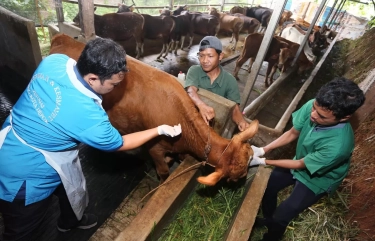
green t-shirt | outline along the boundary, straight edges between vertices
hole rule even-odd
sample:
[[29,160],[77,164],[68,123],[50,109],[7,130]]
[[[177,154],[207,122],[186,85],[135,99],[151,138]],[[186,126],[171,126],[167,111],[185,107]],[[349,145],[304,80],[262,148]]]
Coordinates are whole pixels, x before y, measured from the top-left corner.
[[332,126],[320,126],[310,121],[310,115],[314,100],[313,98],[297,111],[292,114],[294,128],[300,132],[296,150],[296,155],[294,159],[298,160],[303,158],[307,169],[291,170],[294,177],[308,187],[316,194],[326,192],[330,194],[334,192],[348,173],[351,155],[354,148],[354,134],[351,126],[349,122],[345,122]]
[[220,73],[218,77],[214,81],[211,86],[211,81],[207,74],[203,70],[200,65],[194,65],[189,68],[186,77],[185,84],[185,88],[192,86],[199,88],[205,89],[237,103],[238,105],[241,102],[240,95],[236,79],[232,75],[226,71],[219,65],[220,69]]

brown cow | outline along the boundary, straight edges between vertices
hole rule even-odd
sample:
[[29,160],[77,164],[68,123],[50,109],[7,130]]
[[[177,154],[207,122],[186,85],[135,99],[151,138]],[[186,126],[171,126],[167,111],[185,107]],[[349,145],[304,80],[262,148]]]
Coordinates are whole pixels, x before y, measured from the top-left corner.
[[232,32],[232,37],[230,41],[232,44],[233,40],[234,37],[235,41],[231,49],[235,51],[239,37],[239,33],[242,28],[244,24],[244,20],[241,18],[223,13],[218,12],[217,8],[212,7],[208,7],[209,14],[217,17],[220,21],[220,30],[228,31]]
[[[246,37],[243,50],[242,50],[240,55],[236,62],[236,66],[233,75],[238,80],[238,73],[242,65],[250,58],[248,72],[251,72],[251,68],[259,49],[264,36],[263,34],[257,33],[252,33]],[[284,51],[290,46],[286,42],[282,42],[275,38],[273,38],[266,54],[264,61],[268,61],[268,67],[265,78],[265,86],[267,87],[269,86],[268,82],[268,78],[273,66],[277,65],[282,68],[290,53]],[[271,78],[273,77],[274,71],[271,76]],[[283,57],[279,58],[280,54]],[[271,84],[273,80],[270,80]]]
[[[109,14],[100,15],[94,14],[94,26],[96,35],[105,38],[109,38],[115,41],[126,41],[133,37],[136,42],[136,58],[139,58],[141,53],[143,28],[145,22],[144,18],[140,14],[134,13],[119,14],[115,13],[107,13]],[[78,13],[73,20],[79,27],[80,23],[80,18]]]
[[[273,36],[280,41],[288,43],[289,45],[287,52],[289,52],[289,55],[288,53],[289,58],[284,64],[284,69],[286,69],[290,66],[292,61],[296,55],[297,52],[299,48],[300,44],[293,42],[279,36]],[[302,74],[313,67],[313,62],[311,62],[307,57],[303,50],[299,57],[296,62],[296,63],[298,66],[298,74]]]
[[[159,59],[164,53],[164,59],[168,55],[169,47],[169,41],[170,35],[173,30],[175,26],[174,20],[169,16],[153,16],[146,14],[141,14],[144,18],[144,24],[142,37],[141,42],[141,56],[143,55],[144,49],[144,38],[151,39],[155,39],[162,38],[163,42],[163,46],[161,51],[157,59]],[[123,4],[119,5],[117,13],[125,13],[122,11],[131,11],[135,8],[130,8]]]
[[[179,137],[175,138],[160,136],[148,142],[145,146],[154,160],[158,174],[163,182],[169,175],[169,169],[163,158],[169,153],[184,153],[189,154],[200,160],[206,161],[215,167],[215,171],[206,177],[198,177],[199,182],[208,185],[215,185],[222,177],[229,181],[235,181],[247,175],[248,161],[252,157],[253,152],[247,140],[257,132],[258,121],[253,121],[248,129],[236,135],[230,140],[223,138],[204,122],[194,104],[180,83],[171,75],[148,65],[128,56],[127,60],[129,72],[125,76],[123,81],[111,92],[103,96],[103,106],[106,111],[113,126],[117,128],[121,134],[125,134],[143,130],[163,124],[180,123],[183,131]],[[84,45],[64,35],[57,35],[52,39],[50,53],[63,53],[77,60],[78,54],[83,50]]]
[[244,23],[243,27],[240,32],[242,33],[246,33],[248,34],[253,33],[258,31],[260,26],[260,22],[256,19],[254,18],[248,17],[240,13],[233,13],[235,14],[230,14],[230,15],[238,17],[242,19],[243,19]]

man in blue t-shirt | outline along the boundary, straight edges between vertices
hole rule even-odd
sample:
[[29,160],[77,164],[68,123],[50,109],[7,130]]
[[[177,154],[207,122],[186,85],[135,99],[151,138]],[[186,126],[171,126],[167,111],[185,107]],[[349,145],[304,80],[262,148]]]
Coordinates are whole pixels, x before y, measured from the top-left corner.
[[102,100],[101,95],[111,92],[123,79],[127,71],[126,66],[125,50],[119,45],[110,39],[98,38],[87,43],[77,62],[63,54],[53,54],[47,57],[40,63],[29,84],[13,108],[11,113],[3,125],[0,134],[0,212],[3,218],[5,227],[3,236],[4,240],[29,240],[32,233],[38,227],[46,213],[53,194],[58,195],[61,213],[58,222],[58,229],[63,232],[68,231],[73,228],[87,229],[97,225],[97,216],[83,213],[88,203],[88,198],[85,179],[83,175],[78,156],[77,145],[81,142],[104,151],[123,151],[138,147],[158,135],[165,135],[173,137],[181,133],[181,127],[164,125],[151,129],[122,136],[111,124],[106,113],[101,105]]
[[[353,82],[344,78],[336,78],[323,86],[318,92],[316,98],[309,101],[293,114],[293,127],[271,143],[262,148],[252,146],[254,153],[253,159],[249,165],[270,165],[275,166],[269,179],[262,202],[262,209],[264,218],[257,218],[256,225],[267,225],[268,231],[263,237],[262,241],[276,241],[281,239],[290,221],[325,195],[334,193],[348,173],[352,152],[354,148],[354,133],[348,120],[352,115],[366,100],[362,90]],[[288,144],[298,139],[294,160],[270,160],[260,157],[271,150]],[[278,192],[293,184],[293,190],[289,197],[277,206],[277,200]]]

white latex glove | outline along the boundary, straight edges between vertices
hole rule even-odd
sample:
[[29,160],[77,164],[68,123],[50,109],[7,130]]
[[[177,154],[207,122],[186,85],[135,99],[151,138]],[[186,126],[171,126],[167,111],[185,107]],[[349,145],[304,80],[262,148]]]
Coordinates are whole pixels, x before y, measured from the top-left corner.
[[250,161],[249,166],[264,165],[266,165],[265,160],[266,160],[265,158],[261,158],[256,156],[253,156],[252,160]]
[[181,129],[181,125],[180,124],[173,126],[165,125],[161,125],[157,127],[158,133],[160,135],[164,135],[172,137],[174,137],[180,134],[181,134],[182,130]]
[[264,149],[262,148],[257,147],[253,145],[251,145],[251,147],[254,153],[254,156],[259,157],[259,156],[263,156],[265,153]]

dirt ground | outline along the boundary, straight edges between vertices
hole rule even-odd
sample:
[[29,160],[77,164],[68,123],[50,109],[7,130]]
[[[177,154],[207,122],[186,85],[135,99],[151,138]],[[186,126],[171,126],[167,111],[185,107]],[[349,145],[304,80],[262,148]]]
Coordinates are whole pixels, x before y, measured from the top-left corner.
[[[357,118],[352,119],[352,124],[355,131],[355,138],[356,144],[352,159],[350,173],[344,182],[343,189],[346,193],[349,193],[349,204],[348,202],[349,211],[346,218],[361,229],[357,240],[375,240],[375,224],[374,220],[375,208],[375,161],[374,163],[375,150],[374,146],[375,142],[375,87],[374,85],[366,92],[366,102],[357,112]],[[353,80],[357,83],[363,81],[370,70],[375,69],[375,64],[374,60],[375,54],[374,50],[375,48],[375,28],[370,30],[360,39],[353,41],[346,41],[341,44],[341,57],[337,59],[337,62],[332,62],[337,69],[341,70],[344,76]]]

